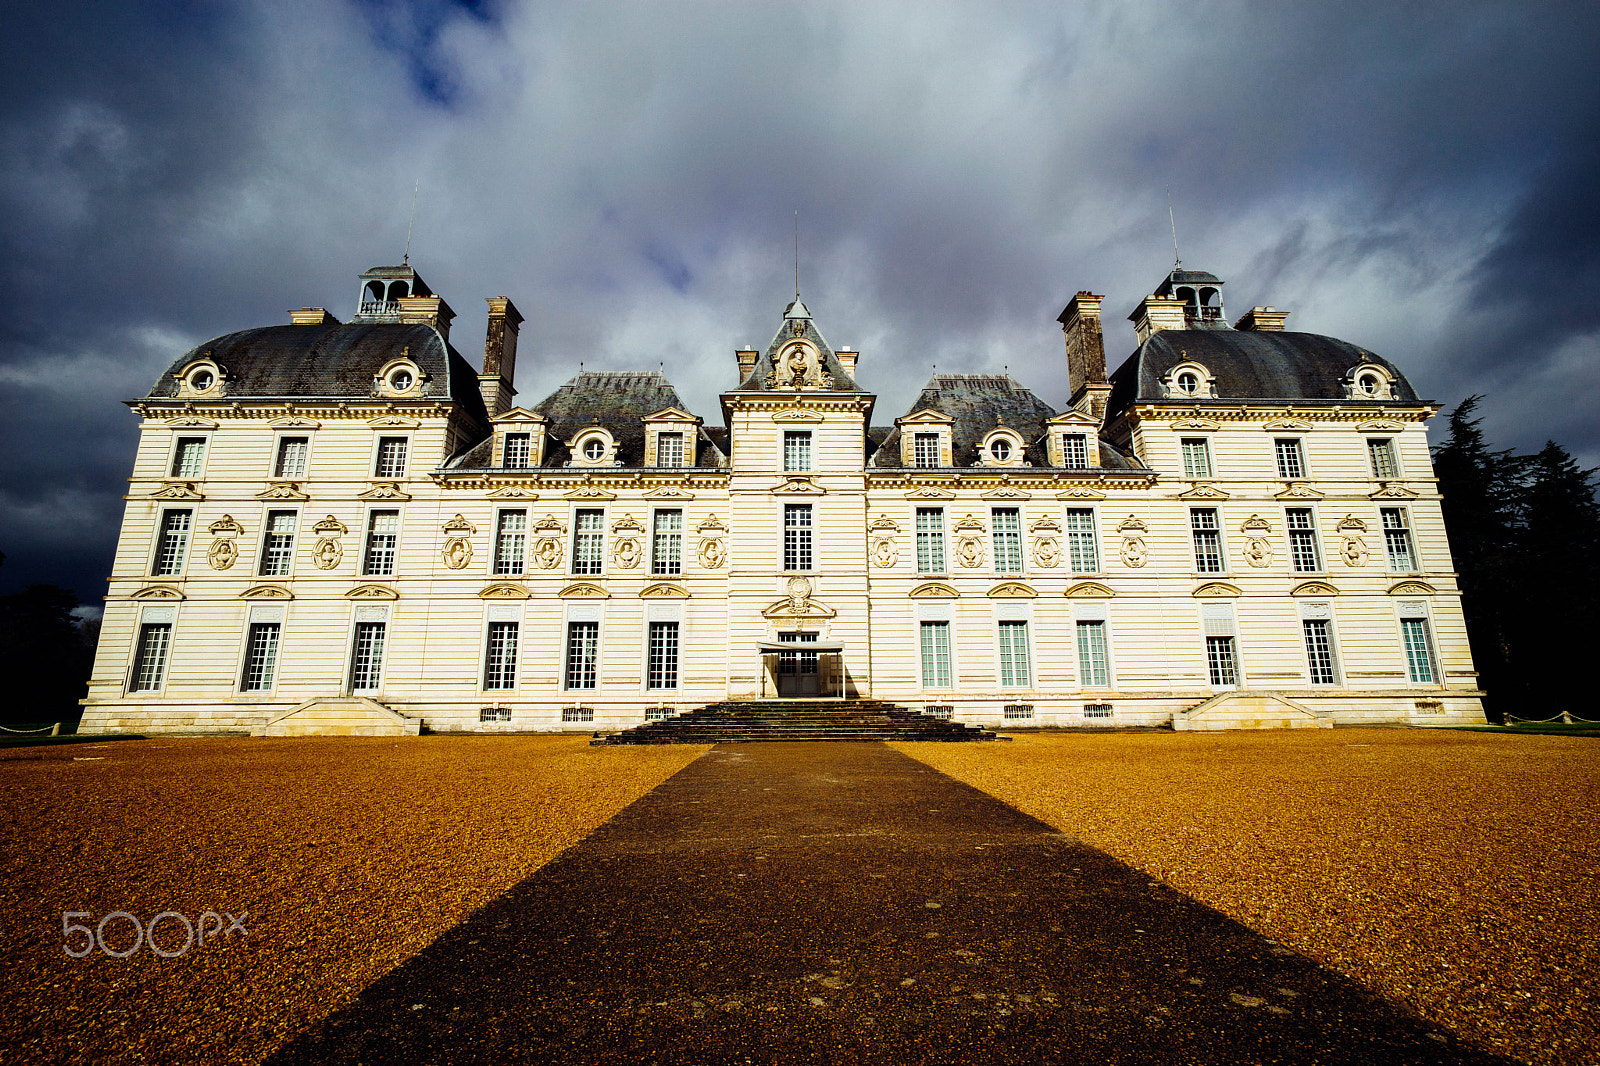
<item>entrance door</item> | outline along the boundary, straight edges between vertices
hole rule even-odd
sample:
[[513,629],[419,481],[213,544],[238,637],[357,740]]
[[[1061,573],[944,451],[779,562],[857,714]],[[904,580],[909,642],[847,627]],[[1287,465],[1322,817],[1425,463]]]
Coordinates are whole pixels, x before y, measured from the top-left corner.
[[[777,689],[779,697],[815,697],[820,695],[819,657],[817,652],[793,651],[779,653],[777,677]],[[779,633],[779,640],[783,643],[805,644],[817,642],[817,633]]]

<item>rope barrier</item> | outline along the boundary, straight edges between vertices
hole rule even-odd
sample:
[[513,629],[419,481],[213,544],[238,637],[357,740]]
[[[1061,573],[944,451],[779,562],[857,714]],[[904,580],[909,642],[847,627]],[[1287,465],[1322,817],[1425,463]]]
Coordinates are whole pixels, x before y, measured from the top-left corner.
[[41,727],[40,729],[22,730],[12,729],[8,727],[0,726],[0,731],[16,734],[23,735],[48,732],[58,727],[55,725]]
[[1550,724],[1554,723],[1571,724],[1600,724],[1600,721],[1584,719],[1568,713],[1545,719],[1531,719],[1514,716],[1508,714],[1503,716],[1506,725],[1510,725],[1514,723],[1531,724]]

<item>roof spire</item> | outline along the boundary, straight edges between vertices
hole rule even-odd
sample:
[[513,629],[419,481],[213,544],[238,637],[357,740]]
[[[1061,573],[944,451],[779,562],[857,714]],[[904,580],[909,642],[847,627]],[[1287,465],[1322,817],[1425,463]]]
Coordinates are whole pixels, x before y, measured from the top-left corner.
[[408,222],[408,232],[403,256],[402,265],[408,265],[409,257],[409,246],[411,242],[412,232],[414,224],[417,193],[420,186],[419,178],[414,185],[414,192],[410,218]]
[[795,278],[795,301],[799,303],[800,297],[800,289],[798,275],[798,210],[796,209],[794,213],[794,256]]
[[1181,260],[1178,253],[1178,244],[1175,225],[1175,217],[1173,213],[1169,184],[1167,187],[1167,196],[1169,208],[1169,222],[1171,226],[1174,249],[1175,263],[1174,270],[1181,269]]

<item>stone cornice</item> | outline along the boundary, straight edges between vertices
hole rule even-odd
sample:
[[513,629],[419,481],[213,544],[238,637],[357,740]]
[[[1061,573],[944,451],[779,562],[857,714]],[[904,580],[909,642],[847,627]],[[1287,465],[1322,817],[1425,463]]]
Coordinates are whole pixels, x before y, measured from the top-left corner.
[[1202,420],[1217,422],[1267,422],[1289,420],[1308,423],[1324,422],[1359,423],[1382,419],[1400,423],[1422,423],[1434,416],[1441,409],[1435,404],[1400,405],[1363,403],[1356,405],[1333,403],[1324,405],[1272,404],[1252,401],[1162,402],[1143,401],[1135,405],[1129,413],[1134,420],[1156,423]]
[[209,402],[174,398],[154,398],[124,402],[137,414],[147,419],[162,421],[185,416],[214,419],[327,419],[368,421],[385,417],[445,418],[455,411],[457,404],[448,400],[386,401],[363,400],[346,402],[310,399],[303,402],[276,400],[227,399]]
[[1102,492],[1114,489],[1148,489],[1159,479],[1155,472],[1097,470],[1068,472],[1033,468],[919,469],[915,468],[869,469],[864,470],[868,491],[897,490],[913,490],[929,487],[950,491],[971,490],[983,493],[1005,488],[1034,493],[1061,492],[1077,487],[1088,487]]
[[520,489],[533,494],[543,492],[566,494],[587,487],[616,493],[631,490],[642,490],[665,497],[692,498],[692,492],[725,488],[729,481],[729,472],[720,470],[697,471],[691,468],[539,468],[523,470],[479,469],[436,469],[428,475],[435,484],[449,490],[501,490]]

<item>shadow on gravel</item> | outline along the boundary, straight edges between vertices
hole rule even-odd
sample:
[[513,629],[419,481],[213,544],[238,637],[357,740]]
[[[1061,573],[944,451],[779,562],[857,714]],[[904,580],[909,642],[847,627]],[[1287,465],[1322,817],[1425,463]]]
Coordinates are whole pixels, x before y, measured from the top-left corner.
[[986,795],[878,744],[748,744],[716,748],[277,1053],[274,1063],[377,1062],[738,1063],[864,1061],[890,1063],[1082,1062],[1501,1063],[1328,970]]

